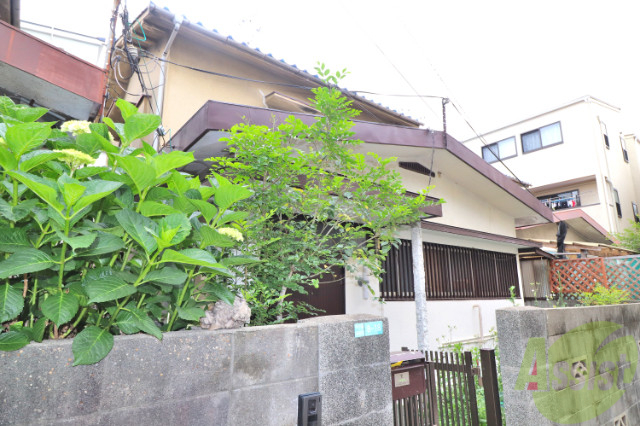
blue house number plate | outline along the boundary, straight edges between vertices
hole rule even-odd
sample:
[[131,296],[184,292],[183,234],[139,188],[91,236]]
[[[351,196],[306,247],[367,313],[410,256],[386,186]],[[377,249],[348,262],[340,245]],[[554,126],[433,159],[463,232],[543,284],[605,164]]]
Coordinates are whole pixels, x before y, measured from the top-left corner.
[[371,321],[373,322],[358,323],[354,324],[354,332],[356,338],[368,336],[379,335],[383,334],[383,321]]

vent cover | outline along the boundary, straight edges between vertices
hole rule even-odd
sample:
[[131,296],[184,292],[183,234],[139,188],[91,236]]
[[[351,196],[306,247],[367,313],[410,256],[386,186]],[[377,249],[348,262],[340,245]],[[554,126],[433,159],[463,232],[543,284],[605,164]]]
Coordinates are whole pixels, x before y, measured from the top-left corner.
[[399,166],[404,169],[408,170],[428,176],[435,177],[435,173],[428,169],[421,164],[417,162],[399,162]]

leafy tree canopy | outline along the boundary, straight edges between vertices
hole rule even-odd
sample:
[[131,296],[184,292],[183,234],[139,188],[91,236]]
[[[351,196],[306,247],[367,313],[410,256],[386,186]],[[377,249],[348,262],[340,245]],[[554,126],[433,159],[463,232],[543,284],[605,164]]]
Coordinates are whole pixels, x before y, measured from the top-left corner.
[[227,158],[214,158],[214,171],[224,175],[232,182],[251,189],[253,196],[239,202],[236,207],[248,213],[246,235],[242,250],[261,259],[261,263],[246,267],[243,293],[252,306],[254,323],[267,323],[294,318],[297,312],[305,309],[286,300],[285,290],[304,292],[311,286],[318,286],[319,279],[334,267],[346,267],[352,270],[359,266],[367,267],[377,277],[382,273],[381,263],[390,247],[396,241],[395,234],[400,226],[415,223],[422,215],[420,209],[430,204],[423,193],[416,197],[407,196],[400,175],[389,167],[395,158],[383,158],[372,152],[363,154],[363,142],[354,138],[353,120],[359,113],[335,86],[346,72],[332,73],[322,65],[316,70],[330,85],[313,89],[312,106],[321,113],[309,125],[292,115],[284,123],[270,127],[247,123],[234,126],[227,140],[232,155]]

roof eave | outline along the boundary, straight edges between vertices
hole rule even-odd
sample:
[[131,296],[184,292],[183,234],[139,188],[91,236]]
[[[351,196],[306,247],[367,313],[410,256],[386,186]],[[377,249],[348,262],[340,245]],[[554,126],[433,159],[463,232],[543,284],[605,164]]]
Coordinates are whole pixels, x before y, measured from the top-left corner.
[[[532,195],[521,188],[507,176],[501,173],[449,135],[445,138],[443,132],[359,121],[354,121],[353,131],[356,137],[364,142],[404,146],[412,146],[445,150],[473,169],[528,208],[536,218],[530,223],[553,222],[553,212]],[[244,121],[256,124],[271,125],[275,122],[283,122],[288,116],[293,115],[307,124],[311,124],[316,116],[304,113],[290,113],[262,108],[211,101],[207,101],[172,138],[174,148],[186,151],[208,132],[214,130],[227,130],[236,124]],[[432,132],[435,137],[427,137]]]

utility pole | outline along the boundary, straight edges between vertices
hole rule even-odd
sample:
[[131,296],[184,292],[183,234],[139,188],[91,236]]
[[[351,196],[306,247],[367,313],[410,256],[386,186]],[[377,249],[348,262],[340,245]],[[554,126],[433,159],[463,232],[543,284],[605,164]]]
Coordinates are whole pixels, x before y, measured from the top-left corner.
[[421,351],[428,351],[428,345],[427,308],[426,304],[425,275],[423,252],[423,248],[421,222],[420,219],[412,228],[411,232],[413,271],[414,289],[416,316],[416,325],[418,349]]

